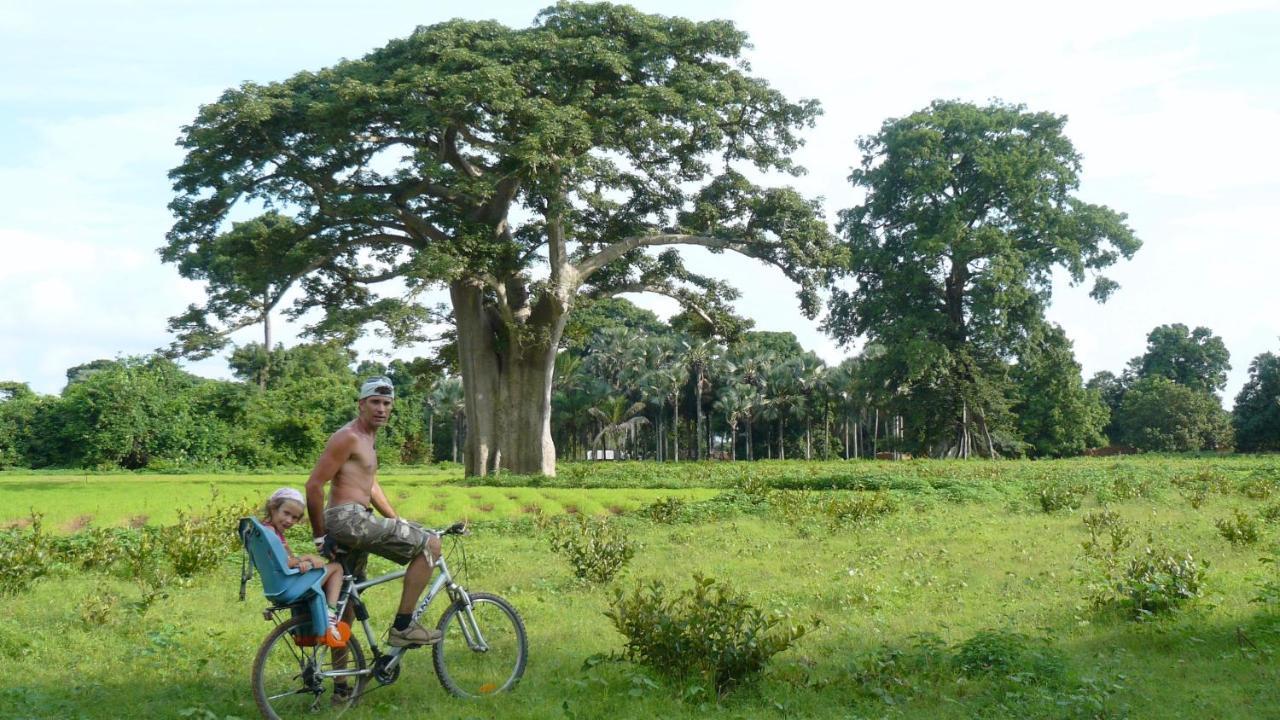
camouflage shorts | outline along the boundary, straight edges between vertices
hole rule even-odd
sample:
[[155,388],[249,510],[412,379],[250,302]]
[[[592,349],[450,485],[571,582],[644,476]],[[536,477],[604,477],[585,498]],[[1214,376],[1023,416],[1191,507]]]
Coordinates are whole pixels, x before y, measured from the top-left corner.
[[327,533],[337,544],[349,550],[348,565],[356,576],[363,577],[368,553],[373,553],[402,565],[409,563],[413,558],[426,552],[429,540],[435,535],[418,524],[401,519],[392,519],[373,514],[371,509],[357,503],[348,503],[327,508],[324,514]]

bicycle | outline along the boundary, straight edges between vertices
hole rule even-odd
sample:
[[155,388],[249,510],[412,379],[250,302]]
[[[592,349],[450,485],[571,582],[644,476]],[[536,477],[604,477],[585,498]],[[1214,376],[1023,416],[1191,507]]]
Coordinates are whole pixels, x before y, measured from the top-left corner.
[[[253,663],[252,680],[255,700],[264,718],[278,720],[305,715],[314,717],[327,711],[338,715],[359,702],[372,678],[381,688],[398,680],[404,655],[411,647],[388,647],[385,653],[369,623],[369,610],[360,596],[365,590],[404,577],[405,569],[357,582],[341,550],[344,576],[337,611],[338,618],[355,618],[363,629],[371,657],[367,657],[351,626],[344,629],[348,637],[328,642],[313,635],[311,612],[303,607],[307,603],[273,604],[264,611],[264,617],[277,623],[264,640]],[[522,617],[508,601],[491,593],[469,592],[455,582],[444,556],[437,561],[438,575],[413,612],[416,622],[442,590],[451,600],[436,626],[444,636],[433,645],[433,666],[440,683],[449,693],[462,698],[480,698],[511,690],[519,682],[527,663],[527,637]],[[467,530],[464,523],[458,523],[437,532],[441,537],[454,537],[456,547]]]

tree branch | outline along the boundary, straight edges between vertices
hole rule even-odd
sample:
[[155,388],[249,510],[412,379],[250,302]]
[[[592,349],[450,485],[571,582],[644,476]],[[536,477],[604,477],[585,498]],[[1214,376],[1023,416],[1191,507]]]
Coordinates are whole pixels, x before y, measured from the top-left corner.
[[702,306],[690,301],[687,294],[683,295],[670,286],[658,285],[643,283],[629,283],[624,285],[598,289],[588,294],[591,298],[611,297],[625,293],[651,293],[666,296],[676,300],[684,307],[694,312],[713,328],[717,324]]
[[722,250],[731,250],[750,257],[759,257],[751,243],[721,238],[681,234],[663,234],[647,236],[634,236],[615,242],[597,253],[584,259],[574,268],[580,280],[584,281],[601,268],[618,259],[627,253],[640,247],[668,245],[693,245]]

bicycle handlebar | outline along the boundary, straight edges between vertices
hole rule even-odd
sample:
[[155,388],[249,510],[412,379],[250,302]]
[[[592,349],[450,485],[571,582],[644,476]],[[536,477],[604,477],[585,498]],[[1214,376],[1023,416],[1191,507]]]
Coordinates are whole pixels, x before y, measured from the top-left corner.
[[445,529],[437,531],[437,534],[442,536],[449,535],[465,535],[469,534],[469,530],[466,521],[459,521]]

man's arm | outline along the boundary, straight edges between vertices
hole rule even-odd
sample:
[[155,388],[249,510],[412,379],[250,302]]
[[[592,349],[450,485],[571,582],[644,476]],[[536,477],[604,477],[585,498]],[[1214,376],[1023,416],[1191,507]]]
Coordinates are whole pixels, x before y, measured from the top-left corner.
[[386,497],[375,477],[371,490],[371,504],[385,517],[395,519],[397,516]]
[[314,537],[319,538],[325,535],[325,529],[323,513],[325,505],[324,486],[331,481],[350,457],[356,445],[355,438],[351,433],[340,431],[332,435],[311,473],[305,485],[308,514]]

